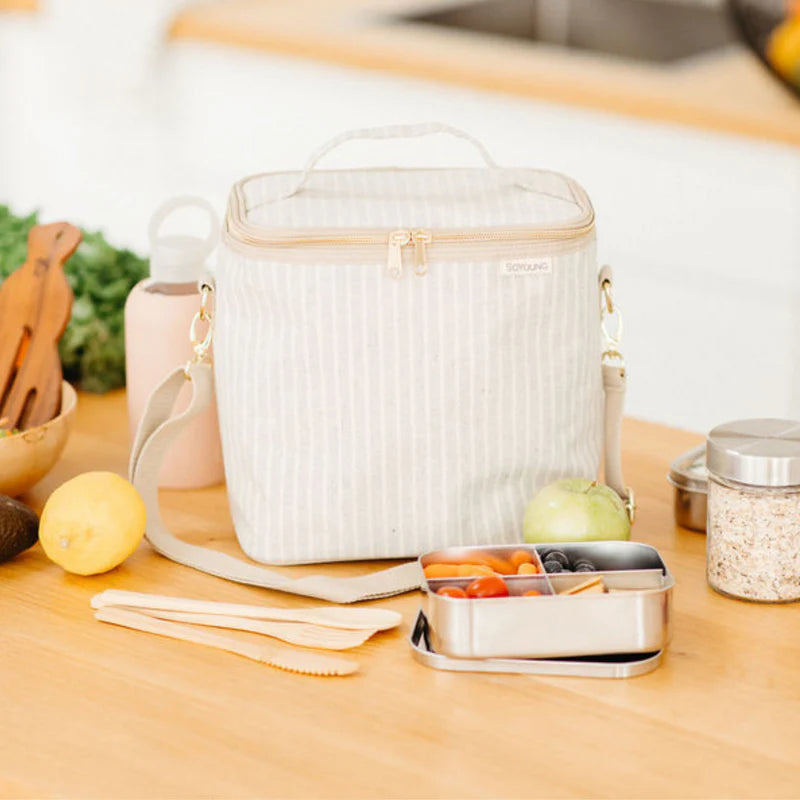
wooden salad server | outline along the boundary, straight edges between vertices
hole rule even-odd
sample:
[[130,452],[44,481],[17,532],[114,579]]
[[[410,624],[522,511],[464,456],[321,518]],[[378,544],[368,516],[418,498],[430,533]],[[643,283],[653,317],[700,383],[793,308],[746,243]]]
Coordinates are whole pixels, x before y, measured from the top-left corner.
[[0,288],[0,428],[22,430],[40,425],[54,418],[60,412],[62,385],[62,372],[58,349],[58,343],[70,319],[73,299],[73,294],[63,269],[65,263],[77,248],[82,238],[80,230],[74,226],[63,222],[36,226],[29,231],[27,260],[3,282]]

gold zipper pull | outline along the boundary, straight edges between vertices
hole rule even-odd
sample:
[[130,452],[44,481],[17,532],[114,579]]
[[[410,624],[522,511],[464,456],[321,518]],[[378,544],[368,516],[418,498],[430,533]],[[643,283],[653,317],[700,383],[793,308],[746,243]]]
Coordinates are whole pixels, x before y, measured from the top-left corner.
[[415,262],[414,271],[416,276],[423,276],[427,274],[428,268],[426,246],[431,243],[432,237],[430,233],[424,230],[416,230],[411,233],[411,240],[414,244],[415,248]]
[[402,247],[411,242],[411,232],[404,230],[398,230],[393,232],[389,235],[388,254],[387,270],[390,277],[397,279],[401,278],[403,270],[402,251]]

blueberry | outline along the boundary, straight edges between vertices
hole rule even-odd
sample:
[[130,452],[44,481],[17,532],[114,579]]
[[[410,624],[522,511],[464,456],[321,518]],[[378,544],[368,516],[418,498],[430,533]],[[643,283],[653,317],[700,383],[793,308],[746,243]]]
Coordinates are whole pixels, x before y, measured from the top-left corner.
[[551,560],[549,560],[544,562],[544,568],[547,573],[559,573],[564,571],[564,568],[560,562]]
[[558,550],[554,550],[549,552],[545,558],[546,561],[554,561],[558,563],[563,567],[568,568],[570,564],[568,556],[563,552]]
[[585,563],[580,563],[575,566],[574,572],[579,573],[592,572],[596,571],[593,565]]

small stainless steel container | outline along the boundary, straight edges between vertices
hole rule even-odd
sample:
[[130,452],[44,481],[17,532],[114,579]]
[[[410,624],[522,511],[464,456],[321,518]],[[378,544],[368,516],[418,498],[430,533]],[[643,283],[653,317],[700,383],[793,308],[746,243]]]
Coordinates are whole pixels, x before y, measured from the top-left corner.
[[672,462],[667,479],[674,488],[674,510],[675,520],[678,525],[702,532],[706,530],[708,482],[706,464],[706,445],[703,444],[683,454]]
[[[618,541],[604,542],[452,548],[432,552],[419,557],[422,568],[430,564],[467,562],[481,554],[502,558],[517,550],[529,550],[541,566],[540,553],[557,548],[573,560],[587,558],[597,567],[596,572],[504,576],[511,596],[500,598],[470,599],[454,598],[435,594],[444,585],[466,586],[472,578],[438,578],[424,581],[423,589],[426,593],[426,615],[430,628],[430,642],[435,652],[457,658],[551,658],[602,654],[655,652],[664,648],[669,638],[670,606],[674,581],[656,549],[641,543]],[[557,593],[597,575],[601,575],[610,592],[601,594],[562,595]],[[526,597],[522,594],[529,589],[537,589],[543,596]]]

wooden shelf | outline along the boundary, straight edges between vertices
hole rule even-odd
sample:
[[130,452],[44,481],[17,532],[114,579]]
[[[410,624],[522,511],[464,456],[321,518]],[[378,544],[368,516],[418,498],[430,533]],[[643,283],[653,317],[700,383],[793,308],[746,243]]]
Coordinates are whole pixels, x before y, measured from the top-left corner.
[[800,145],[800,101],[768,73],[744,47],[737,46],[672,66],[644,64],[554,48],[427,26],[395,23],[390,17],[423,5],[419,2],[370,3],[365,0],[294,0],[290,3],[255,0],[227,0],[193,5],[178,13],[171,30],[171,37],[199,39],[385,72],[602,110],[631,116]]
[[5,11],[19,11],[34,12],[39,10],[39,5],[38,0],[0,0],[0,12]]

